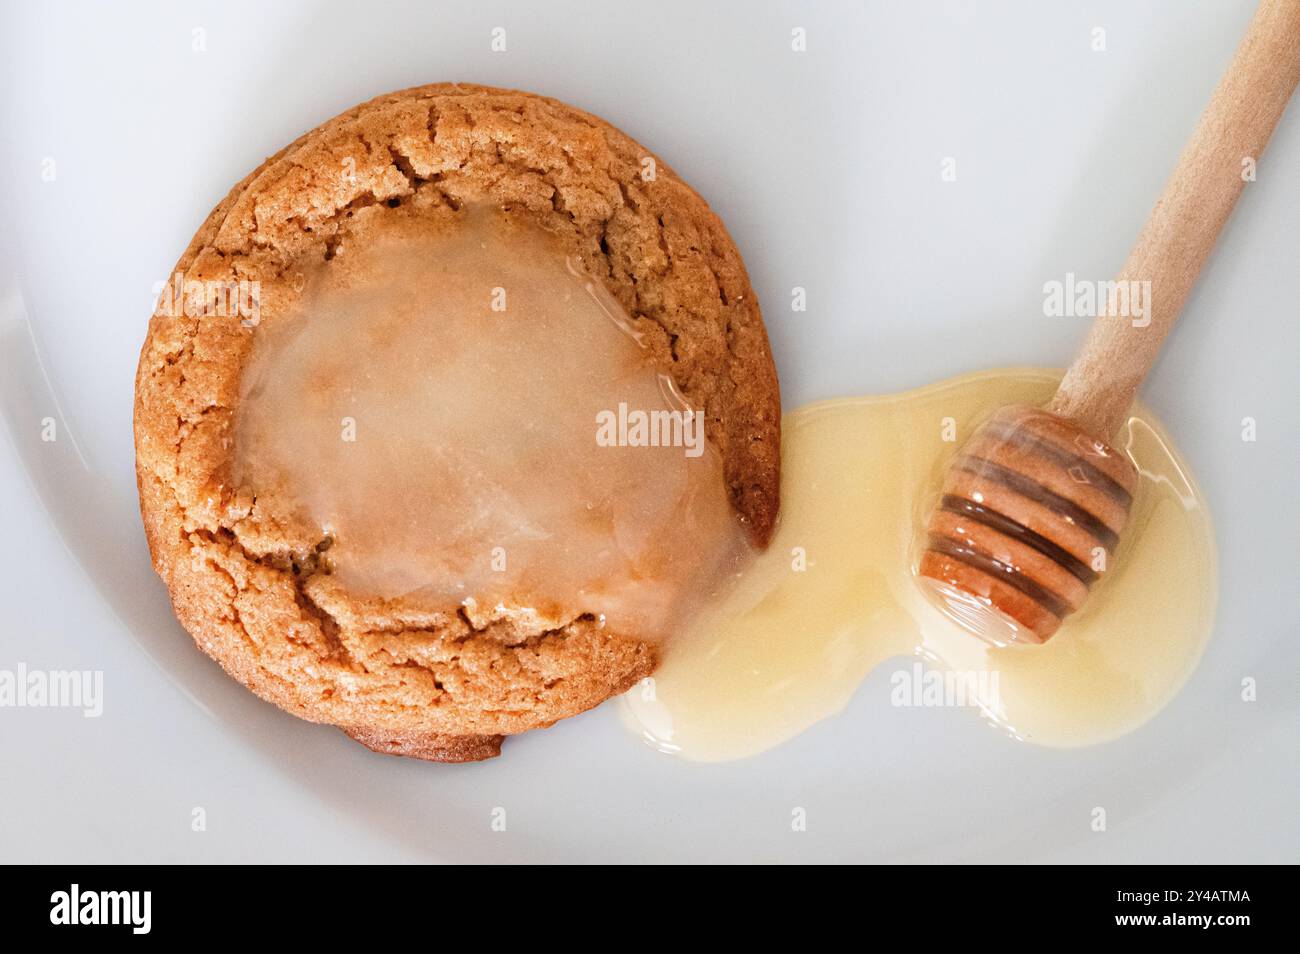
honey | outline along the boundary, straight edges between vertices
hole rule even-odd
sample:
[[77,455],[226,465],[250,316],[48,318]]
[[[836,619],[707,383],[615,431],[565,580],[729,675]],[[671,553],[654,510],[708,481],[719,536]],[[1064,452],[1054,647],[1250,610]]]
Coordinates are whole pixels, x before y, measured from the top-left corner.
[[1059,374],[1025,369],[978,373],[898,395],[830,400],[798,409],[784,417],[782,517],[771,545],[667,647],[658,672],[623,698],[625,720],[647,743],[698,762],[747,757],[778,745],[844,708],[867,674],[880,665],[893,666],[895,705],[935,704],[975,710],[1010,737],[1045,746],[1070,747],[1102,743],[1137,728],[1158,713],[1190,676],[1211,634],[1217,590],[1213,531],[1203,498],[1165,431],[1145,408],[1136,407],[1112,444],[1135,463],[1139,477],[1128,525],[1113,558],[1082,608],[1046,644],[995,646],[976,638],[937,606],[916,575],[927,517],[934,508],[948,464],[977,426],[1006,404],[1043,404],[1054,392]]

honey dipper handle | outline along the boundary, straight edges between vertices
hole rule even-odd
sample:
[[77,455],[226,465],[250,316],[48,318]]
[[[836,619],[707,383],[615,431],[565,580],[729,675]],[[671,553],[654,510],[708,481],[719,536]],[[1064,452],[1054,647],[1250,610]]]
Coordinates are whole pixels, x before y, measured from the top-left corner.
[[1127,416],[1129,408],[1235,204],[1300,79],[1300,0],[1262,0],[1228,69],[1221,80],[1118,277],[1117,288],[1140,289],[1135,283],[1149,282],[1145,316],[1136,317],[1131,303],[1126,313],[1122,291],[1117,298],[1119,315],[1100,310],[1080,353],[1067,372],[1049,408],[1102,441],[1110,441]]

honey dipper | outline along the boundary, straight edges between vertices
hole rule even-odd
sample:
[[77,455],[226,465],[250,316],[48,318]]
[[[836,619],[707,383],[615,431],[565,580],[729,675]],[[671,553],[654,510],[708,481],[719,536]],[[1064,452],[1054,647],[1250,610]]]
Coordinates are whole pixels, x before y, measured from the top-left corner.
[[1115,288],[1134,289],[1149,281],[1145,315],[1138,321],[1106,311],[1123,311],[1124,296],[1112,299],[1117,308],[1102,307],[1081,350],[1046,409],[1021,406],[1002,408],[972,436],[951,464],[930,522],[919,572],[954,616],[979,635],[996,644],[1046,641],[1086,598],[1093,583],[1106,571],[1126,522],[1138,475],[1131,461],[1109,445],[1122,423],[1249,176],[1300,80],[1300,0],[1263,0],[1118,277]]

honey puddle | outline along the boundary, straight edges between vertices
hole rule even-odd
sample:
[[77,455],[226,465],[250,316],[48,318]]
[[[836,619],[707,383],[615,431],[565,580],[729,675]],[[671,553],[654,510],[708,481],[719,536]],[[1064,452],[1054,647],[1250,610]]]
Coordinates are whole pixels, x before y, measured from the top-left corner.
[[[1016,739],[1057,747],[1088,746],[1115,738],[1147,722],[1175,695],[1194,669],[1212,630],[1217,586],[1215,547],[1209,514],[1192,477],[1159,422],[1139,405],[1112,444],[1135,461],[1140,477],[1129,524],[1109,570],[1100,578],[1086,604],[1043,646],[992,647],[971,636],[928,600],[913,575],[926,516],[934,503],[946,465],[977,425],[1002,405],[1046,403],[1060,378],[1058,373],[1023,369],[978,373],[898,395],[830,400],[801,408],[783,417],[783,491],[781,523],[769,549],[754,560],[724,595],[695,617],[686,630],[667,644],[657,674],[623,697],[626,720],[651,746],[701,762],[737,759],[770,749],[842,709],[870,670],[893,659],[892,693],[908,704],[965,704]],[[912,656],[924,660],[927,676],[917,685]]]

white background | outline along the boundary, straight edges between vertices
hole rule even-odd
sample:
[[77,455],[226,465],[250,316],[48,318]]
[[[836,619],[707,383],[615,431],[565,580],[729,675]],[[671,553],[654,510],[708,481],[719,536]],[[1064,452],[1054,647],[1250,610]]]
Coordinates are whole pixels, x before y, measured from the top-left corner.
[[[1191,683],[1157,720],[1115,744],[1076,752],[1048,752],[1002,739],[965,711],[891,709],[883,671],[868,679],[847,711],[768,755],[732,765],[695,766],[649,751],[624,733],[612,706],[507,744],[504,759],[459,768],[372,756],[332,729],[306,725],[252,698],[190,645],[150,568],[136,510],[130,428],[133,376],[152,295],[208,211],[260,159],[337,112],[383,91],[454,79],[538,90],[601,115],[664,156],[723,216],[744,256],[765,311],[788,409],[815,398],[903,389],[983,366],[1067,363],[1085,325],[1042,316],[1042,284],[1067,273],[1100,280],[1116,272],[1249,18],[1250,2],[568,3],[4,3],[0,34],[0,343],[0,393],[11,440],[0,444],[0,668],[102,669],[106,711],[98,720],[65,710],[0,709],[0,860],[124,860],[1296,860],[1300,647],[1296,590],[1297,360],[1300,338],[1300,111],[1286,117],[1146,390],[1206,488],[1219,535],[1222,582],[1217,634]],[[63,421],[60,442],[39,442],[41,417]],[[807,287],[809,312],[790,313],[790,288]],[[808,832],[790,832],[791,807],[807,808]],[[507,53],[490,52],[490,30],[506,27]],[[1242,678],[1258,679],[1258,702],[1240,701]],[[807,29],[808,52],[790,51],[794,26]],[[1258,419],[1258,441],[1240,440],[1244,416]],[[957,182],[940,181],[942,158],[957,159]],[[493,808],[507,809],[508,831],[490,831]],[[1089,828],[1095,806],[1107,808],[1108,831]],[[191,831],[193,808],[206,809],[207,832]],[[1093,27],[1106,29],[1106,51],[1092,51]]]

